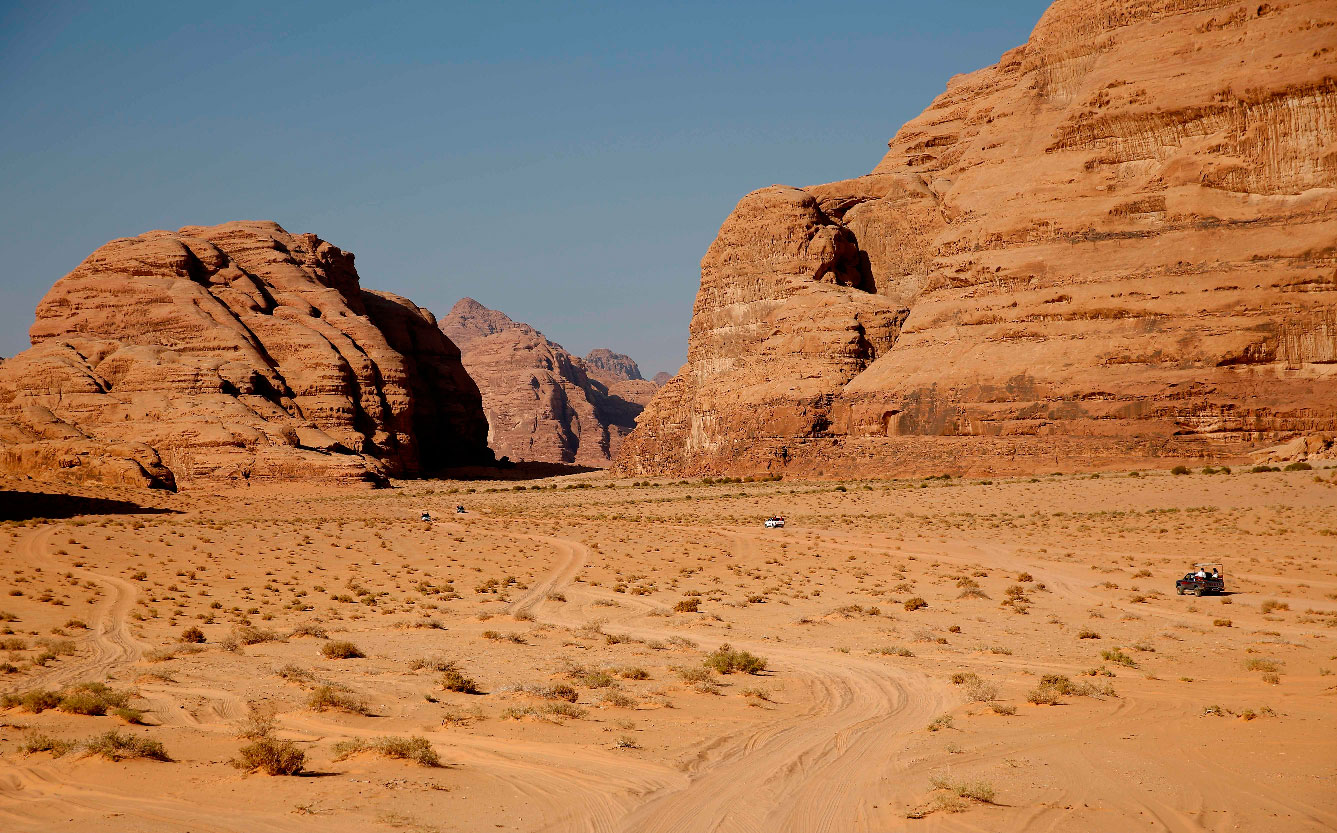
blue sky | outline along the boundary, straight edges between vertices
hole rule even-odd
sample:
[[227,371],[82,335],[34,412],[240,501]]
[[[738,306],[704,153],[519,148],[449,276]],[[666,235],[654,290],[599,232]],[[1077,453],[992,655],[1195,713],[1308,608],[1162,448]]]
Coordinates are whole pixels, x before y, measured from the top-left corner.
[[647,375],[682,363],[701,255],[740,196],[773,183],[804,185],[856,176],[873,168],[897,128],[925,107],[953,74],[983,67],[1025,40],[1047,3],[1018,0],[943,0],[933,3],[880,2],[596,3],[0,3],[0,356],[24,350],[33,309],[50,285],[105,241],[151,229],[272,218],[292,232],[312,232],[355,254],[364,286],[398,292],[441,314],[465,294],[533,325],[579,355],[601,345],[633,355]]

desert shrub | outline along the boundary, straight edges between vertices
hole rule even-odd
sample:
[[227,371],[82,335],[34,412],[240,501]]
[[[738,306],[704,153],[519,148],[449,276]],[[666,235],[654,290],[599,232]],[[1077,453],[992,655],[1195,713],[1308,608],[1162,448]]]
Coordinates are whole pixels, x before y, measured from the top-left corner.
[[190,626],[183,630],[178,640],[184,643],[197,644],[206,642],[206,637],[201,629],[195,626]]
[[1058,692],[1052,688],[1041,685],[1031,690],[1027,695],[1027,701],[1036,705],[1057,705],[1060,701],[1060,696]]
[[601,702],[606,705],[618,708],[634,708],[638,705],[638,701],[624,692],[616,689],[607,689],[601,697]]
[[914,652],[907,647],[895,645],[887,645],[873,649],[873,653],[885,656],[891,655],[910,658],[915,656]]
[[40,752],[48,752],[55,758],[61,757],[74,749],[78,745],[73,742],[60,739],[41,733],[34,733],[23,736],[19,743],[19,750],[26,755],[31,755]]
[[117,761],[129,758],[139,758],[163,761],[171,761],[162,743],[150,737],[133,735],[113,729],[86,742],[86,750],[91,754],[98,755],[112,761]]
[[330,641],[321,646],[321,654],[325,657],[331,659],[361,658],[366,656],[356,645],[351,642],[345,641]]
[[906,600],[903,605],[905,610],[912,611],[920,609],[928,606],[926,601],[920,597],[913,597]]
[[695,598],[684,599],[676,603],[674,607],[674,612],[687,613],[694,613],[699,612],[699,608],[700,600]]
[[693,684],[708,683],[713,682],[713,677],[709,668],[686,666],[688,667],[677,667],[673,669],[680,677],[685,682]]
[[990,709],[996,714],[1007,716],[1016,715],[1017,709],[1015,705],[994,702],[990,704]]
[[314,674],[308,670],[297,666],[291,663],[289,663],[275,670],[275,674],[279,676],[286,681],[303,685],[307,685],[314,684],[316,679]]
[[1080,639],[1099,639],[1101,638],[1099,633],[1090,629],[1084,629],[1079,632],[1078,637]]
[[981,680],[979,676],[973,672],[956,672],[951,675],[950,680],[953,684],[958,686],[973,682],[977,682]]
[[1311,464],[1303,461],[1297,461],[1289,464],[1284,467],[1284,471],[1309,471],[1313,468]]
[[996,790],[992,785],[985,781],[967,782],[953,782],[944,777],[934,776],[929,780],[933,789],[947,791],[959,797],[983,803],[993,804],[996,796]]
[[349,693],[341,691],[330,685],[322,685],[314,689],[308,699],[307,707],[314,711],[321,712],[332,710],[361,715],[369,714],[369,709],[361,699]]
[[622,678],[632,680],[645,680],[650,678],[649,673],[643,668],[636,666],[621,668],[618,673]]
[[1171,469],[1171,474],[1176,475],[1187,475],[1191,473],[1190,469],[1184,465],[1177,465]]
[[929,732],[934,732],[953,727],[953,719],[951,715],[947,714],[942,714],[932,720],[926,728]]
[[563,717],[575,719],[581,719],[587,715],[587,710],[573,704],[562,701],[544,703],[539,709],[539,713],[559,717]]
[[289,637],[299,637],[328,638],[328,633],[324,627],[315,623],[305,623],[296,627],[290,632]]
[[130,695],[125,692],[118,691],[100,683],[89,682],[76,685],[62,692],[58,708],[67,713],[94,716],[105,715],[110,709],[127,707]]
[[1213,620],[1213,626],[1218,627],[1233,627],[1233,620],[1226,618],[1217,618]]
[[307,754],[291,741],[281,740],[266,736],[258,739],[240,748],[237,758],[232,761],[233,766],[246,772],[262,771],[270,776],[287,775],[298,775],[303,771]]
[[232,636],[240,645],[250,645],[279,640],[277,633],[247,625],[243,625],[234,630]]
[[409,737],[386,737],[376,742],[372,747],[385,757],[412,761],[424,767],[441,767],[442,763],[438,754],[432,746],[429,740],[420,736]]
[[997,697],[998,691],[996,685],[977,679],[968,682],[962,686],[962,690],[970,701],[975,702],[988,702],[993,700]]
[[1105,650],[1101,652],[1101,657],[1107,661],[1126,666],[1127,667],[1136,667],[1137,663],[1133,658],[1125,653],[1120,649],[1113,649],[1109,650]]
[[1260,671],[1270,673],[1276,673],[1280,671],[1282,667],[1282,663],[1277,660],[1269,658],[1250,658],[1244,661],[1244,667],[1248,670]]
[[561,700],[573,703],[579,699],[579,691],[574,687],[565,683],[555,683],[543,686],[536,686],[528,689],[529,693],[547,700]]
[[1280,470],[1276,467],[1265,465],[1255,465],[1250,470],[1251,473],[1261,473],[1276,472]]
[[1261,604],[1260,609],[1262,613],[1266,614],[1278,610],[1289,611],[1289,603],[1281,602],[1274,600],[1266,600]]
[[49,709],[54,709],[60,704],[61,696],[60,692],[39,689],[17,694],[7,694],[0,698],[0,706],[7,708],[21,707],[26,711],[36,714]]
[[568,678],[588,688],[604,688],[610,686],[614,683],[614,678],[606,671],[596,668],[592,668],[579,665],[572,665],[566,669],[565,673]]
[[443,673],[441,680],[442,688],[447,691],[469,694],[478,694],[482,693],[474,680],[468,677],[459,669],[452,666]]
[[448,671],[457,669],[457,665],[454,661],[439,657],[417,658],[410,662],[410,670],[428,670],[443,673]]
[[729,674],[737,672],[755,675],[765,670],[767,666],[767,660],[743,650],[736,650],[726,643],[705,657],[703,661],[706,666],[721,674]]

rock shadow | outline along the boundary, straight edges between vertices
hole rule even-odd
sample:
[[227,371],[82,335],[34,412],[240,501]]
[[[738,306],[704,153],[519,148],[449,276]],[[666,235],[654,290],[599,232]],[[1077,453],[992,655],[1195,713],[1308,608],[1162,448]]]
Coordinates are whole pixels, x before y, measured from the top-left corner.
[[142,505],[132,501],[55,493],[3,490],[0,494],[0,521],[23,521],[35,519],[63,519],[83,515],[136,514],[180,514],[178,510]]

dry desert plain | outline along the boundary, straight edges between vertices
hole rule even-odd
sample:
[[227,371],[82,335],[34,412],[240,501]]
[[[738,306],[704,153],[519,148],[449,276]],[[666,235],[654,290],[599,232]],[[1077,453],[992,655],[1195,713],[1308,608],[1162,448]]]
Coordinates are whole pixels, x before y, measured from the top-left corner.
[[[3,484],[0,686],[0,828],[9,831],[1136,831],[1301,831],[1337,829],[1337,470],[1247,473],[1114,473],[992,480],[891,480],[847,483],[614,481],[597,474],[524,483],[419,481],[376,492],[266,486],[171,493],[69,487],[62,499],[25,480]],[[1172,581],[1198,559],[1225,561],[1230,596],[1176,596]],[[235,765],[259,739],[261,752],[306,754],[301,777],[247,772]],[[787,515],[786,529],[763,529],[768,514]]]

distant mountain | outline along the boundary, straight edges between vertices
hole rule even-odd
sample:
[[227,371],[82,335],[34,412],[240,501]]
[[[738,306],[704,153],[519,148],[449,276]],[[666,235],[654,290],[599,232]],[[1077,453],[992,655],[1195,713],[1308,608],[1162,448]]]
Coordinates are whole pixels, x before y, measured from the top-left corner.
[[634,428],[636,419],[656,388],[642,378],[634,360],[606,349],[592,351],[589,363],[575,356],[528,324],[516,321],[469,298],[463,298],[439,322],[442,330],[461,350],[465,369],[478,385],[489,424],[489,443],[496,454],[513,460],[567,463],[599,467],[608,465],[624,437]]

